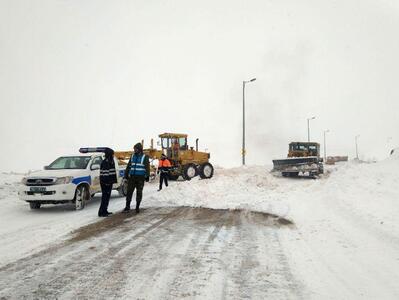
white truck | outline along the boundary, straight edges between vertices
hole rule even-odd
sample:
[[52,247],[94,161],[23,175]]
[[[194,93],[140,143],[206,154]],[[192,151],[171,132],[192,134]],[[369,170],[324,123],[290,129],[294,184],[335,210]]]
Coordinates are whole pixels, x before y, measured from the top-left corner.
[[[42,204],[50,204],[73,203],[76,210],[80,210],[84,208],[87,201],[89,201],[96,193],[101,192],[100,179],[99,181],[100,171],[99,173],[101,163],[104,157],[104,153],[101,153],[103,148],[81,148],[79,155],[59,157],[48,166],[44,167],[44,170],[33,172],[22,179],[22,184],[18,192],[20,199],[29,203],[31,209],[39,209]],[[124,168],[120,167],[117,159],[114,159],[117,176],[117,182],[113,187],[122,196],[126,195],[126,186],[123,180]]]

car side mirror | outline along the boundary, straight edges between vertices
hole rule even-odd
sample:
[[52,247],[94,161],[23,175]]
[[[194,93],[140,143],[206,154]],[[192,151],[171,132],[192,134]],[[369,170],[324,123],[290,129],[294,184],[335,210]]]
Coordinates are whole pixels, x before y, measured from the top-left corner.
[[43,166],[45,167],[42,169],[47,170],[49,169],[49,166]]
[[100,165],[98,164],[94,164],[92,165],[91,166],[91,170],[99,170],[100,169]]

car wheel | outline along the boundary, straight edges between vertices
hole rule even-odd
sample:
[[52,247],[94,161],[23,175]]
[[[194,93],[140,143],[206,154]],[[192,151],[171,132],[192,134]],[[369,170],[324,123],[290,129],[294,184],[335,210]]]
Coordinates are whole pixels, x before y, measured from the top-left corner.
[[127,181],[124,180],[118,188],[117,190],[119,194],[121,197],[125,197],[127,194],[127,188],[128,186]]
[[37,202],[30,202],[29,205],[30,205],[30,209],[40,209],[41,205],[41,203]]
[[75,196],[75,210],[81,210],[85,207],[86,203],[89,199],[90,194],[87,186],[85,185],[81,185],[76,189]]

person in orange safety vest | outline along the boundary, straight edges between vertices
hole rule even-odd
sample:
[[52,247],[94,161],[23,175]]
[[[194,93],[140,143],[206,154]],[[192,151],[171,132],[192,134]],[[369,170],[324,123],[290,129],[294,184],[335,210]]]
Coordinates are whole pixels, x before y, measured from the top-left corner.
[[157,173],[159,174],[160,172],[160,180],[159,189],[158,191],[162,190],[162,187],[164,181],[165,183],[166,188],[168,185],[168,177],[171,166],[171,164],[169,160],[167,158],[165,154],[163,154],[162,153],[161,158],[159,161],[158,169]]

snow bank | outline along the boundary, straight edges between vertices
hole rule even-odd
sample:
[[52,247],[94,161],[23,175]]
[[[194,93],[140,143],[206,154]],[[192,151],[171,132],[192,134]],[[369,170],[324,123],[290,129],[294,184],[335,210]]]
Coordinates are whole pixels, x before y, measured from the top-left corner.
[[158,206],[181,206],[204,207],[218,209],[245,209],[259,211],[263,211],[286,217],[289,210],[287,205],[276,196],[276,191],[279,187],[279,179],[271,175],[268,168],[258,166],[227,169],[219,168],[215,170],[215,176],[209,180],[203,180],[196,178],[189,182],[181,181],[171,181],[168,188],[164,187],[162,191],[152,195],[146,199],[147,203]]
[[0,199],[7,197],[16,193],[16,188],[20,183],[24,175],[23,174],[13,173],[0,173]]

